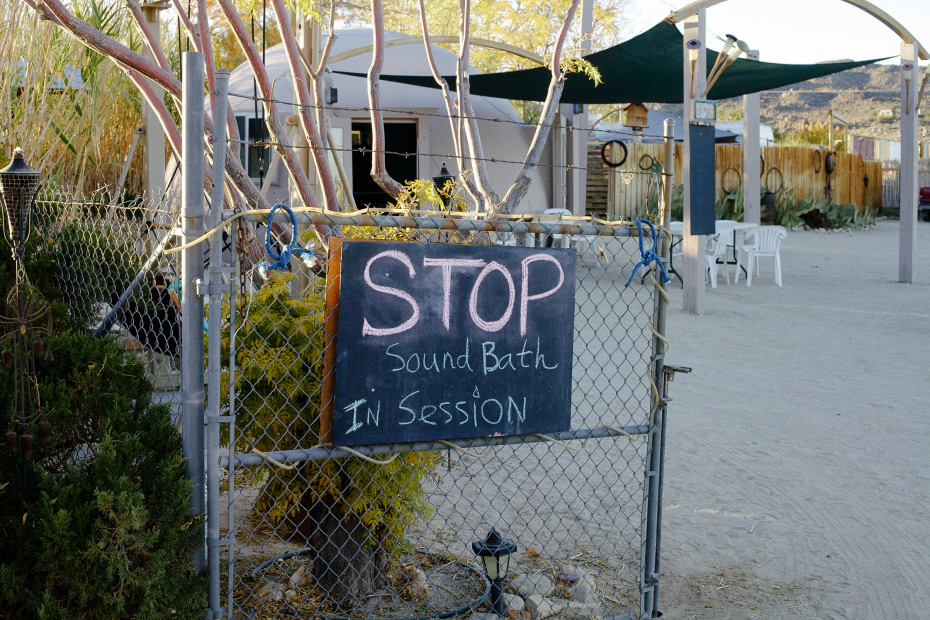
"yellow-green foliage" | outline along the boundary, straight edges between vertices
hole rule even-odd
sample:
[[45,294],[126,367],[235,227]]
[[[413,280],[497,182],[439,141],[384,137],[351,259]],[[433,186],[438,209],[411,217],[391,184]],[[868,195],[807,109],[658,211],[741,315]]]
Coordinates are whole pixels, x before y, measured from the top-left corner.
[[[236,389],[239,399],[236,407],[237,450],[247,452],[254,448],[263,451],[309,448],[317,444],[320,424],[320,388],[323,364],[324,281],[315,277],[301,296],[291,298],[290,274],[275,273],[250,302],[237,333],[237,364]],[[381,545],[388,553],[396,555],[404,550],[404,531],[409,524],[432,515],[421,486],[441,461],[438,452],[400,454],[394,461],[383,465],[372,463],[356,457],[310,461],[289,471],[269,467],[252,479],[264,486],[255,508],[275,526],[299,511],[301,498],[309,490],[305,505],[319,498],[331,500],[348,516],[355,515],[367,527],[370,545]],[[223,348],[228,350],[228,337],[224,337]],[[228,372],[224,377],[224,389],[228,384]]]

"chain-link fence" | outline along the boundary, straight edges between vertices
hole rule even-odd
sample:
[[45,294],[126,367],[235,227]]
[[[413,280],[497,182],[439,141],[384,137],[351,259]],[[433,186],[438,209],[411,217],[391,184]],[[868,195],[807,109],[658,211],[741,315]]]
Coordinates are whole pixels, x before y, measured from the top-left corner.
[[146,361],[146,368],[155,389],[155,400],[171,405],[176,416],[179,411],[180,368],[178,355],[180,348],[180,263],[163,251],[179,240],[178,212],[170,209],[162,196],[113,201],[103,192],[83,198],[61,191],[44,193],[36,200],[34,215],[39,264],[37,278],[48,278],[47,284],[56,289],[67,306],[72,321],[100,335],[114,334],[126,351],[134,352]]
[[[351,448],[333,447],[327,427],[332,413],[334,371],[366,374],[336,362],[334,291],[349,292],[335,259],[296,274],[273,275],[259,287],[254,268],[237,283],[221,361],[225,412],[217,419],[230,452],[220,460],[226,476],[219,499],[220,536],[210,544],[222,546],[227,617],[428,618],[464,617],[486,608],[489,584],[471,543],[481,543],[492,529],[517,544],[502,584],[506,606],[529,617],[639,617],[649,611],[642,591],[652,585],[644,561],[655,556],[654,541],[647,546],[647,496],[659,487],[649,487],[650,427],[661,389],[652,328],[659,302],[652,278],[642,268],[625,287],[641,256],[638,240],[627,228],[598,227],[586,221],[569,230],[556,223],[416,217],[316,217],[316,225],[340,227],[344,237],[385,243],[483,245],[477,256],[500,246],[573,242],[577,253],[570,360],[570,429],[561,432],[397,442],[386,429],[383,440]],[[443,365],[469,352],[431,349],[393,354],[394,364],[437,371],[424,381],[454,382]],[[476,392],[428,407],[411,395],[401,410],[447,420],[478,411],[482,396]],[[559,238],[559,231],[589,234]]]
[[[207,361],[207,506],[206,549],[213,580],[210,605],[214,617],[395,618],[462,618],[487,610],[499,584],[505,606],[528,617],[639,618],[654,614],[660,513],[661,421],[664,407],[662,299],[648,266],[635,269],[643,257],[635,229],[577,221],[547,221],[530,217],[495,221],[469,217],[300,214],[308,228],[384,245],[461,246],[489,259],[538,252],[527,247],[571,245],[561,256],[574,255],[574,302],[563,324],[547,324],[569,334],[562,351],[540,351],[528,343],[505,358],[503,344],[492,354],[496,367],[547,364],[543,356],[567,355],[572,369],[563,386],[570,423],[551,432],[476,433],[399,440],[387,431],[383,439],[349,447],[333,445],[337,374],[350,372],[337,359],[338,290],[345,292],[334,247],[291,260],[254,264],[255,228],[265,223],[268,214],[255,214],[232,221],[209,239],[224,244],[223,263],[207,268],[204,294],[219,311],[205,337],[221,343]],[[180,412],[180,296],[191,293],[181,288],[178,216],[155,199],[114,206],[100,196],[85,201],[48,196],[37,203],[37,232],[72,317],[100,335],[114,333],[126,349],[146,359],[158,397]],[[416,407],[420,419],[479,418],[487,401],[476,389],[460,398]],[[476,342],[472,351],[411,350],[394,356],[405,365],[488,364]],[[490,580],[472,545],[488,554],[510,553],[499,581]],[[454,381],[438,367],[425,383]],[[474,284],[475,271],[454,276]],[[521,293],[542,295],[530,287]]]

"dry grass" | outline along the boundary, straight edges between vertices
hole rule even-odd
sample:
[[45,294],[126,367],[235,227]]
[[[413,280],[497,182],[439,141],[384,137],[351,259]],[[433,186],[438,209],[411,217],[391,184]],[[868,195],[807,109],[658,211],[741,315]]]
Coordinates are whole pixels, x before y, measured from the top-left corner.
[[[140,122],[139,94],[113,63],[92,52],[57,28],[41,19],[24,3],[7,0],[0,4],[0,119],[0,165],[5,165],[14,147],[23,148],[27,163],[44,174],[50,183],[80,190],[115,185],[129,150],[135,128]],[[131,47],[138,48],[137,38],[131,33],[131,21],[120,6],[99,4],[96,0],[78,0],[73,9],[76,15]],[[141,147],[137,149],[125,188],[138,192],[141,182],[142,166]],[[83,85],[75,79],[75,69],[79,70]]]

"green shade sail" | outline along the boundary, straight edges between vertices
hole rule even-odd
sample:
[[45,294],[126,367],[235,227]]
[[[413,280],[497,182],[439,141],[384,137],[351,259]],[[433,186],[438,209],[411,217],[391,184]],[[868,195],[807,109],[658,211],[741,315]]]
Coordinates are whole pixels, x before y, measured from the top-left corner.
[[[596,104],[613,104],[638,102],[681,103],[683,99],[683,37],[675,25],[663,20],[651,29],[621,44],[585,56],[601,73],[603,82],[598,86],[581,73],[568,75],[561,99],[561,103]],[[815,64],[781,64],[739,59],[726,69],[709,94],[710,99],[723,99],[772,89],[874,63],[884,59]],[[545,101],[551,77],[550,69],[540,67],[523,70],[470,76],[470,92],[475,95],[516,100]],[[431,76],[381,75],[382,80],[433,88],[439,87]],[[709,72],[717,56],[716,52],[707,50],[707,67]],[[451,89],[456,89],[456,76],[444,76]],[[363,73],[334,71],[346,75],[366,77]]]

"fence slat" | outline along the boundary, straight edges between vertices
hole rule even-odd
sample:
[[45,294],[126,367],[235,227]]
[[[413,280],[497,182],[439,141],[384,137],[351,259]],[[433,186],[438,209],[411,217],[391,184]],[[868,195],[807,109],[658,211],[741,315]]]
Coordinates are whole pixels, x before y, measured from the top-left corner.
[[[627,144],[628,156],[624,164],[611,170],[601,161],[600,150],[603,144],[591,142],[589,146],[587,206],[589,213],[599,215],[610,211],[608,205],[613,204],[616,219],[626,220],[649,215],[646,208],[650,178],[640,166],[647,156],[663,164],[662,143]],[[865,161],[857,154],[836,153],[835,158],[836,167],[830,178],[833,204],[855,204],[861,209],[875,209],[898,205],[896,168],[892,170],[880,162]],[[826,153],[809,147],[776,146],[763,148],[762,186],[772,185],[772,189],[791,190],[795,199],[825,197],[827,179],[825,167]],[[715,200],[724,199],[724,175],[731,185],[735,170],[742,184],[743,174],[742,149],[740,145],[720,144],[715,147]],[[920,186],[930,186],[930,160],[922,160]],[[681,143],[676,146],[675,184],[680,184]]]

